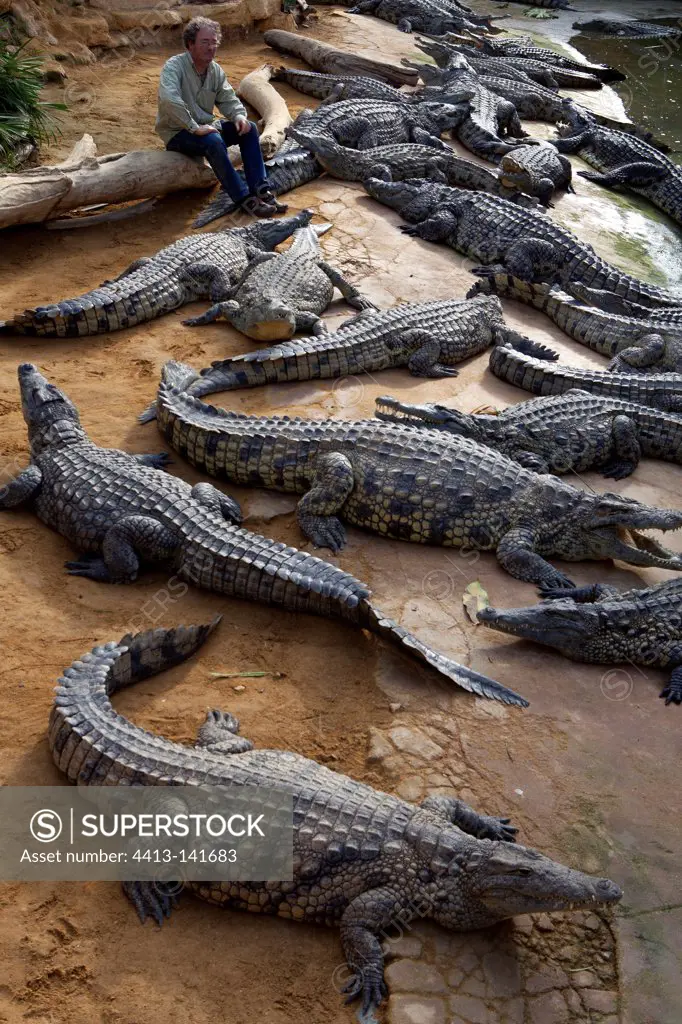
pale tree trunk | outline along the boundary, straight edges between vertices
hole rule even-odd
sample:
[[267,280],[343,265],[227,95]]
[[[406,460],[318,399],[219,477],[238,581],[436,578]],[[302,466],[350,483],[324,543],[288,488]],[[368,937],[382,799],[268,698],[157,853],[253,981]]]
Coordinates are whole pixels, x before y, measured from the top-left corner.
[[394,64],[374,60],[341,50],[320,41],[279,29],[272,29],[265,32],[263,37],[266,44],[280,52],[299,57],[319,72],[358,75],[364,75],[380,79],[398,87],[402,85],[416,86],[418,82],[417,71]]
[[270,83],[273,69],[271,65],[266,64],[244,77],[237,88],[238,95],[258,111],[266,125],[260,135],[260,146],[265,159],[272,157],[282,144],[285,137],[285,130],[292,120],[285,101]]

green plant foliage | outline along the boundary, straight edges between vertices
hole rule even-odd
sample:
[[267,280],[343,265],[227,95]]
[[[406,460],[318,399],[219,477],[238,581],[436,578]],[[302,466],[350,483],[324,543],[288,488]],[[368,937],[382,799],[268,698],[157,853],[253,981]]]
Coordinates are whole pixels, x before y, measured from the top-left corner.
[[16,47],[0,39],[0,166],[6,169],[14,166],[16,148],[28,140],[38,144],[54,138],[58,131],[51,112],[67,108],[62,104],[44,102],[39,98],[43,83],[41,58],[24,52],[22,47]]

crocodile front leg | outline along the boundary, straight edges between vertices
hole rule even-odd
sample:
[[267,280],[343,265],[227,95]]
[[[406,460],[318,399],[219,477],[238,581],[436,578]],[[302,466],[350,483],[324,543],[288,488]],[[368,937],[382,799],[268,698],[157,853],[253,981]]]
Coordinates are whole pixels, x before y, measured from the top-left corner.
[[325,335],[329,333],[328,328],[324,320],[314,313],[297,311],[295,315],[295,330],[309,332],[316,336]]
[[543,239],[531,237],[516,242],[507,249],[503,261],[505,269],[513,276],[529,282],[542,281],[553,278],[561,268],[562,260],[553,244]]
[[446,143],[438,136],[416,125],[411,128],[410,133],[411,141],[417,144],[443,151],[450,155],[452,152]]
[[139,567],[139,556],[150,561],[169,561],[177,548],[178,541],[174,532],[153,518],[145,516],[129,516],[123,518],[106,532],[102,545],[102,557],[87,558],[80,561],[70,561],[65,564],[70,575],[80,576],[102,582],[130,583],[137,578]]
[[578,171],[581,177],[607,187],[613,187],[623,185],[634,187],[646,187],[657,183],[670,176],[670,171],[666,168],[653,163],[642,161],[623,165],[606,173],[601,173],[590,171]]
[[510,818],[499,818],[480,814],[464,802],[453,797],[441,795],[430,795],[423,799],[420,806],[441,816],[467,833],[479,839],[487,839],[499,841],[515,842],[514,836],[518,831],[517,827],[510,826]]
[[154,261],[152,257],[142,257],[135,260],[116,277],[108,281],[102,283],[106,285],[117,282],[123,279],[141,268]]
[[133,456],[138,464],[151,468],[163,470],[174,462],[167,452],[159,453],[146,453]]
[[542,586],[538,588],[540,596],[545,600],[563,600],[567,598],[579,603],[596,603],[606,598],[619,596],[620,592],[617,588],[611,585],[597,583],[580,587],[568,588],[554,588],[550,586]]
[[215,754],[232,755],[241,753],[253,749],[253,742],[237,735],[240,728],[240,724],[237,718],[228,712],[223,712],[219,710],[208,710],[206,716],[206,720],[200,728],[196,739],[195,746],[206,749]]
[[412,348],[415,350],[406,363],[411,375],[436,379],[457,376],[458,372],[455,368],[444,365],[438,361],[441,354],[441,341],[430,332],[414,328],[400,332],[395,344],[408,350]]
[[626,415],[617,415],[612,422],[612,434],[614,449],[614,459],[601,469],[602,474],[607,478],[622,479],[632,474],[639,463],[642,453],[635,422]]
[[660,698],[664,699],[666,706],[672,703],[678,705],[682,704],[682,665],[678,665],[672,671],[669,682],[659,695]]
[[203,262],[196,262],[182,269],[179,275],[180,283],[186,286],[189,293],[193,296],[207,295],[212,301],[217,302],[229,298],[233,285],[230,274],[214,264]]
[[343,989],[347,996],[346,1003],[362,996],[361,1014],[366,1016],[381,1004],[387,993],[384,977],[383,954],[377,935],[395,923],[402,911],[410,911],[399,891],[386,886],[362,893],[351,902],[342,915],[340,925],[341,941],[348,965],[353,972],[353,976]]
[[401,18],[397,23],[397,29],[402,32],[408,34],[412,33],[412,24],[410,20],[406,18]]
[[458,213],[445,207],[439,210],[435,215],[428,217],[416,224],[400,225],[400,231],[408,236],[420,238],[424,240],[436,242],[444,242],[455,231],[458,220]]
[[376,310],[377,308],[375,304],[363,296],[357,288],[349,282],[333,267],[323,260],[319,260],[317,265],[329,279],[332,285],[338,289],[346,301],[354,308],[360,310],[369,309]]
[[197,316],[183,320],[182,324],[186,326],[200,326],[212,323],[221,318],[230,321],[235,314],[239,312],[240,308],[239,303],[233,300],[228,300],[216,303],[203,313]]
[[665,354],[666,348],[665,339],[657,334],[653,333],[642,336],[637,345],[621,350],[609,363],[607,369],[613,372],[627,372],[633,369],[648,369],[658,364]]
[[553,588],[574,587],[574,583],[565,575],[554,568],[541,556],[533,550],[534,540],[532,531],[526,528],[517,527],[508,531],[499,542],[497,548],[497,558],[502,567],[515,578]]
[[557,139],[547,140],[561,153],[577,153],[579,149],[591,143],[594,136],[593,130],[587,130],[577,134]]
[[170,917],[172,911],[177,904],[181,885],[176,882],[146,881],[124,881],[122,885],[123,892],[135,908],[142,924],[149,917],[156,921],[157,925],[161,926],[164,920]]
[[341,509],[354,487],[354,476],[352,466],[348,458],[341,453],[331,452],[320,456],[315,461],[315,466],[310,489],[299,502],[297,508],[297,519],[302,532],[312,540],[316,547],[329,547],[335,554],[346,545],[346,533],[341,521],[333,514]]
[[201,482],[192,487],[191,496],[216,515],[235,525],[239,525],[243,518],[240,506],[234,499],[222,492],[213,485],[207,482]]
[[36,496],[42,481],[42,473],[36,465],[30,465],[19,473],[19,475],[0,487],[0,509],[7,509],[14,508],[26,503]]

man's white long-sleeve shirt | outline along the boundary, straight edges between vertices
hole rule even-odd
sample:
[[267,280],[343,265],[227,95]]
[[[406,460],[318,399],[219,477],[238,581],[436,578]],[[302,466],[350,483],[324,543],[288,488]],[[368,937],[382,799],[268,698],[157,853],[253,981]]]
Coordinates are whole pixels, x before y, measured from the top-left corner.
[[215,119],[214,110],[215,106],[225,118],[233,121],[240,117],[247,118],[247,113],[218,63],[214,61],[208,66],[204,81],[197,72],[189,52],[185,51],[169,59],[163,67],[160,78],[158,94],[158,109],[155,130],[166,144],[182,128],[193,132],[199,125],[212,124]]

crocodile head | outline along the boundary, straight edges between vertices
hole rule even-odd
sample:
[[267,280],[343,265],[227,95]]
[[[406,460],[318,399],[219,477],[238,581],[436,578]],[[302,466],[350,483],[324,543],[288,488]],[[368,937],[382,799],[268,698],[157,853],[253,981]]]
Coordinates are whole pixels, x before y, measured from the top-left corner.
[[405,403],[391,396],[381,396],[375,400],[375,417],[383,421],[403,423],[407,425],[441,430],[476,440],[483,440],[484,432],[479,421],[490,419],[494,421],[495,417],[475,416],[466,414],[442,405],[429,403],[420,405]]
[[57,437],[64,439],[83,435],[78,412],[71,400],[56,386],[49,383],[33,364],[25,363],[18,366],[18,375],[23,415],[28,428],[29,440],[31,451],[34,456],[54,443]]
[[[332,137],[321,132],[316,132],[312,130],[300,129],[293,126],[288,129],[288,136],[312,152],[326,170],[327,163],[335,158],[337,163],[339,157],[348,149],[343,147]],[[364,154],[360,151],[352,151],[354,158],[362,158]]]
[[266,219],[260,220],[244,228],[238,229],[244,237],[247,242],[251,242],[265,250],[271,250],[277,245],[288,238],[299,228],[307,226],[313,217],[313,210],[305,209],[294,215],[289,217]]
[[407,179],[400,181],[387,181],[376,178],[369,178],[363,181],[363,186],[369,195],[384,204],[401,213],[417,201],[425,191],[428,183],[421,179]]
[[536,851],[511,843],[487,840],[470,840],[452,859],[445,875],[438,877],[438,889],[430,915],[441,925],[454,929],[471,928],[486,926],[520,914],[587,908],[594,909],[618,902],[622,897],[622,890],[610,880],[591,876],[557,863]]
[[634,499],[613,493],[589,494],[580,492],[579,502],[572,502],[570,510],[566,508],[565,514],[558,517],[547,516],[547,529],[543,538],[543,519],[539,509],[536,524],[536,549],[570,561],[613,559],[636,565],[677,570],[682,570],[682,555],[669,550],[655,540],[640,533],[641,529],[674,530],[682,528],[682,512],[648,506]]
[[240,307],[236,302],[231,304],[238,308],[229,315],[229,321],[235,328],[248,337],[260,342],[266,342],[290,339],[296,331],[296,316],[293,310],[280,302],[273,303],[264,295],[250,306],[244,305]]
[[463,123],[470,111],[470,105],[469,100],[474,96],[474,90],[466,88],[461,89],[448,85],[447,94],[444,98],[444,102],[425,101],[423,108],[431,122],[436,125],[439,133],[459,127]]
[[534,641],[553,648],[571,659],[584,661],[601,660],[593,655],[603,641],[608,638],[611,631],[609,617],[598,604],[578,603],[570,597],[541,602],[533,606],[507,609],[483,608],[478,613],[478,620],[493,629],[506,634]]

